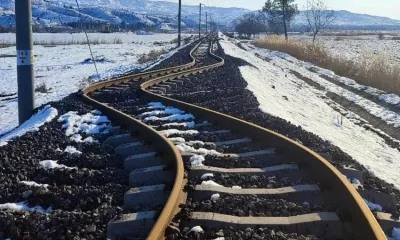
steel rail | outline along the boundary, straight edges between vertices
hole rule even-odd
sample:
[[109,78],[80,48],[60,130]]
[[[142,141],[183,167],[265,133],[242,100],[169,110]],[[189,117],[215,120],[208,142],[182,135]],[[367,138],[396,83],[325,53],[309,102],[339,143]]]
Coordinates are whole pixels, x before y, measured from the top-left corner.
[[95,84],[83,90],[83,96],[86,101],[103,111],[111,118],[133,130],[139,131],[141,136],[148,138],[170,156],[177,173],[174,186],[170,196],[161,214],[147,239],[163,239],[165,230],[170,223],[178,207],[179,199],[182,194],[184,169],[182,159],[178,151],[170,141],[150,127],[133,118],[89,97],[88,94],[94,91],[114,85],[165,74],[166,75],[153,78],[141,85],[141,90],[148,99],[162,102],[192,113],[199,117],[207,118],[217,124],[221,124],[239,132],[244,132],[256,140],[266,142],[283,150],[289,159],[295,158],[308,167],[314,176],[319,182],[325,194],[329,192],[334,194],[326,196],[336,207],[344,210],[339,216],[342,221],[350,224],[350,229],[355,239],[386,239],[384,232],[363,199],[350,183],[333,165],[316,153],[308,148],[282,135],[270,130],[225,114],[150,92],[147,89],[155,85],[172,80],[208,71],[224,65],[224,59],[216,55],[212,51],[213,42],[209,51],[210,56],[218,61],[217,63],[192,69],[195,64],[195,60],[192,54],[199,46],[201,42],[189,52],[193,62],[176,67],[125,77]]

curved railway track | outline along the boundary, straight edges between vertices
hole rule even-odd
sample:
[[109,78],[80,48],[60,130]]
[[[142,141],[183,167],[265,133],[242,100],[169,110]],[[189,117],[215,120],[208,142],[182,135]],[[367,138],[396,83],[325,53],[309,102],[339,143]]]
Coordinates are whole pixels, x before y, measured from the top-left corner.
[[[108,226],[108,237],[116,239],[121,238],[176,239],[193,231],[202,231],[197,226],[203,227],[206,232],[206,239],[218,238],[218,229],[233,229],[262,228],[277,229],[284,232],[315,236],[324,239],[386,239],[381,227],[358,192],[342,173],[321,156],[300,144],[272,131],[221,113],[169,98],[164,94],[170,89],[189,81],[188,76],[208,71],[223,65],[225,60],[213,54],[214,39],[202,39],[190,52],[191,62],[179,66],[123,77],[93,85],[83,90],[83,96],[86,101],[120,124],[127,131],[108,138],[106,143],[114,146],[117,153],[125,157],[125,170],[130,172],[130,189],[125,196],[124,214],[111,221]],[[276,211],[267,207],[281,203]],[[345,170],[347,177],[354,173],[350,168]],[[234,167],[225,163],[235,161]],[[229,207],[218,206],[222,203]]]

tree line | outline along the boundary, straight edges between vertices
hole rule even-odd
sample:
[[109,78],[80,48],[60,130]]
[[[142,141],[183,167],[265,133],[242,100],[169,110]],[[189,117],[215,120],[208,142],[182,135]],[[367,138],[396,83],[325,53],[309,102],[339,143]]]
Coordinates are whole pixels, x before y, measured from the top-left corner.
[[[261,10],[254,12],[247,13],[235,21],[235,30],[241,35],[245,35],[248,37],[261,33],[284,34],[287,41],[288,38],[288,30],[296,15],[299,14],[298,7],[294,2],[296,0],[267,0]],[[308,30],[313,33],[313,42],[319,33],[323,30],[331,26],[335,19],[334,11],[328,9],[328,7],[324,0],[308,0],[304,13],[306,18]]]

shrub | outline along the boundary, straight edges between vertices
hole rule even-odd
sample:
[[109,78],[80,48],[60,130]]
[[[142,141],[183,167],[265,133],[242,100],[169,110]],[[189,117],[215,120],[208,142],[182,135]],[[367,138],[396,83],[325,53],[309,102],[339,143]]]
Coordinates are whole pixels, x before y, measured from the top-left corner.
[[139,55],[138,62],[139,64],[143,64],[148,62],[151,61],[156,61],[159,57],[167,52],[165,49],[160,49],[162,50],[152,50],[148,53],[144,53]]
[[264,48],[276,51],[284,52],[298,59],[312,63],[320,67],[334,71],[337,75],[347,77],[353,79],[358,83],[371,86],[388,92],[392,92],[400,95],[400,67],[390,64],[389,60],[383,55],[377,55],[370,53],[364,53],[355,61],[349,60],[344,57],[334,56],[329,53],[323,45],[319,44],[312,44],[298,41],[291,39],[287,42],[283,37],[275,36],[256,40],[255,43],[256,47]]
[[52,89],[48,89],[46,83],[44,82],[40,83],[35,87],[35,92],[46,93],[47,93]]

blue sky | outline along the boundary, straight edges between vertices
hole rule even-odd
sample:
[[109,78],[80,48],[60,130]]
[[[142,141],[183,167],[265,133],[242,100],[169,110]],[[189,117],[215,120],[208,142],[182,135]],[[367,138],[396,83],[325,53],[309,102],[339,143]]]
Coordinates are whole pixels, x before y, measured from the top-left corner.
[[[400,19],[400,0],[325,0],[328,5],[333,9],[338,10],[346,10],[357,13],[361,13],[373,15],[382,16],[388,17],[396,19]],[[259,9],[264,5],[265,0],[201,0],[202,3],[209,4],[213,6],[234,7],[241,7],[250,9],[254,10]],[[182,0],[182,4],[199,4],[200,0]],[[305,6],[306,0],[297,0],[295,1],[301,9]],[[178,0],[169,0],[167,1],[178,2]]]

